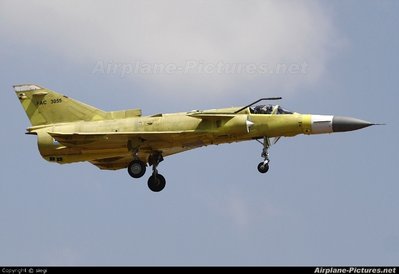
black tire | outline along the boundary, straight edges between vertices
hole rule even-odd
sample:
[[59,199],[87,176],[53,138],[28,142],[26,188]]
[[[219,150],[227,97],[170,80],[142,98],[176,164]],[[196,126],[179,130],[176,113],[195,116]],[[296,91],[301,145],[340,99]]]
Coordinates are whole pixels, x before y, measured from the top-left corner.
[[268,172],[269,168],[269,164],[267,164],[269,163],[265,164],[262,162],[260,163],[259,163],[257,168],[260,173],[264,173]]
[[166,184],[166,180],[165,179],[162,175],[158,174],[155,176],[153,175],[149,177],[148,182],[148,187],[149,187],[151,191],[155,192],[159,192],[163,190]]
[[134,160],[130,163],[129,164],[127,169],[130,176],[134,178],[138,178],[142,177],[145,173],[146,171],[146,167],[145,163],[139,160]]

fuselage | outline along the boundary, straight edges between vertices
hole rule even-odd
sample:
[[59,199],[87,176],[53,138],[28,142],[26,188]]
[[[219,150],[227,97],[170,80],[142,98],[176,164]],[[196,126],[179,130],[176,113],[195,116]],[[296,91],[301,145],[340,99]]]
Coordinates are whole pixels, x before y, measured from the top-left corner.
[[[56,124],[29,129],[38,135],[38,142],[40,153],[45,159],[53,162],[68,163],[82,161],[90,161],[94,159],[111,157],[129,152],[134,146],[148,147],[147,150],[161,150],[162,146],[177,147],[186,150],[197,147],[244,141],[268,137],[294,136],[300,134],[324,133],[333,132],[327,128],[331,126],[331,117],[326,115],[325,128],[322,132],[312,129],[312,115],[305,115],[297,113],[289,114],[252,114],[249,109],[230,117],[220,116],[199,119],[195,116],[190,116],[191,112],[174,113],[112,120],[86,121]],[[174,132],[186,132],[191,134],[178,134],[166,144],[164,140],[152,140],[147,143],[143,140],[129,146],[125,139],[115,138],[107,138],[93,142],[88,140],[86,144],[77,146],[66,146],[54,140],[49,132],[79,133],[126,132]],[[215,110],[208,110],[201,113],[215,113]]]

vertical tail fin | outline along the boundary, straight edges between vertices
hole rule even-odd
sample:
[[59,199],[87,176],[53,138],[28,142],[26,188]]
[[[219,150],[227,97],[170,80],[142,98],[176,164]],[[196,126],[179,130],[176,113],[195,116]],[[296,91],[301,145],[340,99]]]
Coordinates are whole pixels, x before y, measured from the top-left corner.
[[80,121],[81,120],[85,121],[100,120],[106,118],[106,112],[85,104],[73,99],[69,98],[66,96],[34,84],[25,84],[21,85],[17,85],[13,86],[16,93],[33,127],[34,126],[66,122]]

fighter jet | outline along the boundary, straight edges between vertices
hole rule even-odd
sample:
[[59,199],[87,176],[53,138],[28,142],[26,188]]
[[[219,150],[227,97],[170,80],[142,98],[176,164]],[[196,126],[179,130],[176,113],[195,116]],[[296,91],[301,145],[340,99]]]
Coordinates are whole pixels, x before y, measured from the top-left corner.
[[351,131],[361,129],[375,124],[355,118],[327,115],[302,114],[286,110],[278,105],[254,105],[262,101],[282,99],[280,97],[262,98],[246,106],[165,114],[161,113],[143,117],[141,109],[132,109],[106,112],[35,84],[24,84],[13,86],[17,96],[29,119],[31,124],[26,133],[36,135],[41,156],[47,161],[61,164],[88,161],[101,169],[110,170],[127,169],[129,175],[135,179],[144,176],[148,165],[152,167],[152,174],[148,180],[148,188],[156,193],[163,190],[167,181],[158,171],[158,166],[166,156],[209,145],[255,140],[262,144],[262,161],[257,165],[258,172],[265,173],[269,170],[269,147],[283,137],[288,137],[300,134],[321,134]]

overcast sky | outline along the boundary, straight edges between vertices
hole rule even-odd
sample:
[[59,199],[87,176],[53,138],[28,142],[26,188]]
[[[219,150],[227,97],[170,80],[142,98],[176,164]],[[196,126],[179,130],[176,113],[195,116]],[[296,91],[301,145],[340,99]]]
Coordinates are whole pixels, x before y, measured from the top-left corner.
[[[2,93],[0,122],[2,127],[0,138],[3,154],[0,161],[0,265],[322,265],[396,265],[399,259],[398,144],[398,97],[399,1],[119,1],[16,1],[0,0],[0,74]],[[286,109],[303,113],[345,115],[389,125],[348,133],[284,138],[271,149],[271,168],[268,174],[259,174],[256,167],[260,159],[261,147],[256,141],[202,148],[166,158],[158,168],[168,181],[163,192],[153,193],[147,187],[147,176],[135,181],[124,171],[102,171],[88,163],[61,165],[46,162],[38,155],[36,137],[23,134],[29,123],[12,89],[13,84],[36,83],[105,110],[142,108],[145,115],[200,109],[246,105],[260,97],[283,96],[281,103]]]

